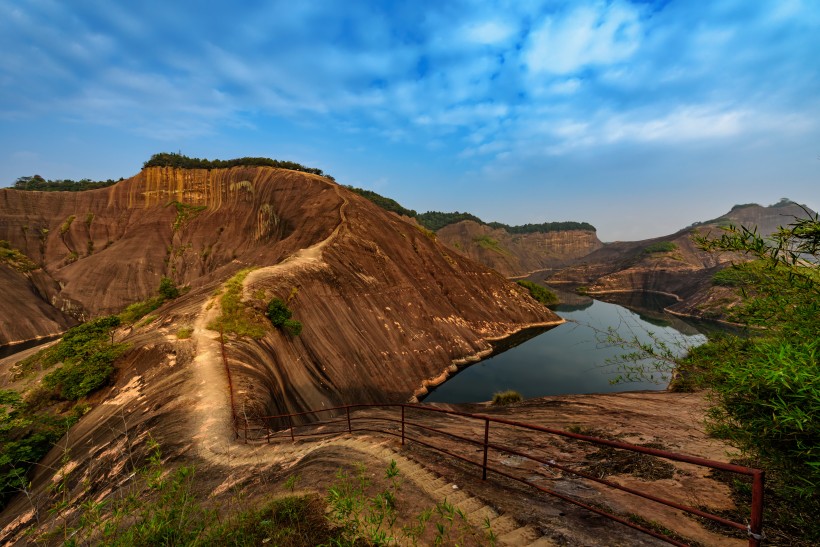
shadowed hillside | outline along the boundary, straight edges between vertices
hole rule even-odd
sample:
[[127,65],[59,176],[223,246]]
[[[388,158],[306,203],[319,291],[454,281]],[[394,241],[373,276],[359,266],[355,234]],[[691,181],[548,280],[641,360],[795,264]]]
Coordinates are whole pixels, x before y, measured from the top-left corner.
[[713,285],[712,279],[715,273],[733,263],[748,260],[733,253],[709,253],[698,248],[692,239],[693,234],[719,236],[728,225],[743,226],[767,235],[788,224],[796,218],[804,218],[812,213],[786,198],[779,203],[766,207],[755,204],[738,205],[726,214],[716,219],[696,224],[669,236],[634,242],[617,242],[608,244],[557,273],[538,274],[533,277],[548,284],[580,286],[590,294],[603,294],[615,292],[648,291],[670,294],[678,298],[679,302],[669,307],[668,311],[700,317],[721,319],[725,307],[733,305],[738,299],[733,289]]

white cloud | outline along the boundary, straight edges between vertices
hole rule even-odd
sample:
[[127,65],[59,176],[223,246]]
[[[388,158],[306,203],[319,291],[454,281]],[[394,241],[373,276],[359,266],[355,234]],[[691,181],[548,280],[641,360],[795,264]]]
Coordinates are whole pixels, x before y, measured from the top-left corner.
[[516,30],[514,26],[508,23],[491,20],[471,24],[466,27],[463,32],[464,38],[471,42],[487,45],[497,45],[505,42],[513,35]]
[[605,65],[625,61],[638,49],[641,41],[642,27],[638,12],[633,6],[620,3],[614,3],[607,5],[598,4],[578,7],[570,13],[548,16],[531,32],[529,45],[525,55],[525,61],[530,71],[536,74],[541,73],[567,74],[575,72],[589,65]]

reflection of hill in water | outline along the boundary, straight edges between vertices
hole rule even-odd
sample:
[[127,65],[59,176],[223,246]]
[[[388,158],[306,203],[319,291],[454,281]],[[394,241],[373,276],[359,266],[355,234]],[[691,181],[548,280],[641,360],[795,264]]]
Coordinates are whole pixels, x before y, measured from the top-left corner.
[[567,312],[574,311],[580,311],[586,309],[592,305],[593,299],[588,296],[577,294],[576,292],[567,290],[558,287],[546,285],[548,286],[546,287],[558,297],[560,304],[554,307],[550,307],[555,311],[563,311]]
[[550,330],[555,327],[536,327],[522,330],[508,337],[495,341],[491,342],[493,349],[492,355],[497,355],[522,344],[543,333]]
[[[742,334],[742,330],[725,324],[704,320],[685,319],[675,315],[669,314],[664,311],[665,307],[673,304],[677,301],[672,297],[661,294],[642,292],[630,292],[628,293],[614,293],[595,295],[599,300],[610,303],[620,305],[636,313],[643,321],[661,327],[672,327],[685,335],[703,334],[708,336],[713,333],[726,332],[731,332],[735,334]],[[554,311],[561,311],[559,308]]]
[[672,327],[684,334],[691,335],[703,333],[703,329],[697,327],[693,324],[673,315],[664,312],[664,308],[676,302],[675,298],[661,294],[641,292],[632,292],[628,293],[616,293],[600,295],[599,300],[623,306],[638,314],[643,321],[659,327]]
[[592,306],[594,301],[590,298],[588,302],[576,304],[567,304],[563,303],[555,306],[551,306],[551,309],[556,312],[567,312],[582,311],[587,309]]

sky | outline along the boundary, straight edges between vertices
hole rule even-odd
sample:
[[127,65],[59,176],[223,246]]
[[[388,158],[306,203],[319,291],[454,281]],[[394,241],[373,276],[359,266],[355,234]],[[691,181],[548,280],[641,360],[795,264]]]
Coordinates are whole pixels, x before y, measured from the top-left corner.
[[107,179],[134,176],[154,152],[175,152],[212,159],[260,155],[321,168],[341,183],[374,190],[418,211],[469,211],[485,220],[514,224],[572,220],[593,223],[603,241],[644,239],[672,233],[692,223],[717,217],[739,203],[773,204],[784,196],[820,210],[820,2],[815,0],[613,1],[298,1],[166,1],[0,0],[0,186],[11,186],[18,177],[37,174],[49,179]]

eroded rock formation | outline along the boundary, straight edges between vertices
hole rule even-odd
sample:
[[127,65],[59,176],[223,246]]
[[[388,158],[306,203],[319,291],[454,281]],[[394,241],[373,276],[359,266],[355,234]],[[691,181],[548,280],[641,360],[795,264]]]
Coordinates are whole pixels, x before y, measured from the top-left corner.
[[776,229],[810,213],[795,203],[787,201],[767,207],[752,204],[737,206],[725,215],[664,237],[635,242],[614,242],[606,245],[558,272],[545,272],[532,276],[538,280],[554,286],[568,285],[573,287],[582,286],[591,294],[603,294],[616,292],[647,291],[669,294],[678,298],[679,302],[666,309],[678,314],[717,319],[722,318],[726,307],[735,304],[738,298],[734,290],[712,286],[712,277],[715,272],[731,264],[747,260],[744,256],[731,253],[709,253],[699,249],[692,239],[694,233],[718,238],[723,232],[722,227],[730,225],[744,226],[765,235],[773,233]]
[[42,301],[52,305],[57,318],[44,316],[24,329],[12,330],[9,317],[32,313],[31,297],[25,309],[13,307],[0,326],[0,341],[40,336],[76,320],[120,311],[126,305],[153,295],[163,274],[192,289],[176,304],[158,312],[162,319],[140,330],[194,323],[209,310],[218,310],[219,303],[212,293],[240,268],[257,268],[247,279],[244,298],[259,317],[270,297],[286,298],[305,330],[296,338],[270,327],[260,340],[228,336],[227,353],[243,412],[256,415],[299,410],[354,401],[405,400],[457,366],[491,350],[491,342],[533,324],[552,324],[561,320],[499,274],[444,247],[415,225],[386,212],[325,178],[299,172],[259,167],[205,170],[184,170],[154,167],[109,188],[79,193],[0,191],[0,235],[41,267],[27,274],[0,277],[5,289],[20,292],[26,278]]
[[501,228],[495,228],[472,221],[466,220],[445,227],[435,232],[439,239],[456,251],[498,271],[508,277],[523,276],[539,270],[562,267],[602,247],[602,244],[594,231],[580,230],[567,230],[542,233],[512,234]]

